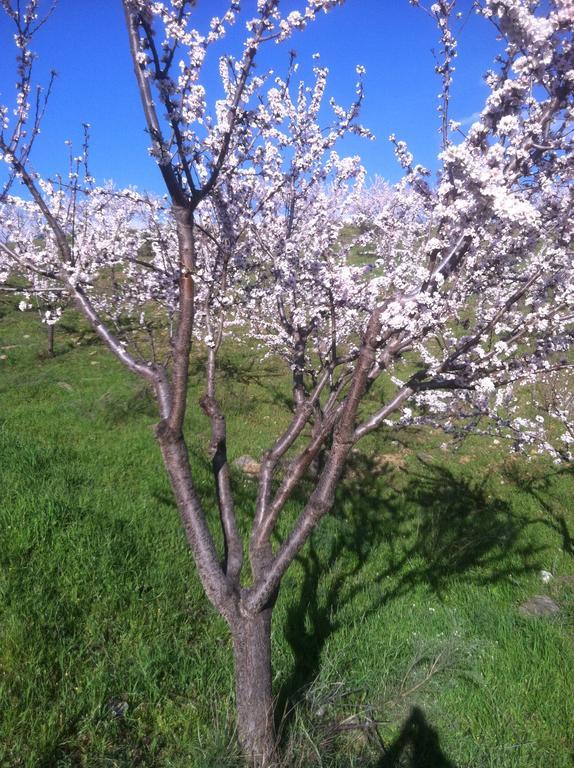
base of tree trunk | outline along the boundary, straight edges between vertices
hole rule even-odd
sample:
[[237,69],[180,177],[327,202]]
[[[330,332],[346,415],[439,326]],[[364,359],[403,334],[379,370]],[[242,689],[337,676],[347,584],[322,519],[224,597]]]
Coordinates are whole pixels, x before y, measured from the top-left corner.
[[255,768],[268,768],[274,764],[276,756],[276,738],[274,724],[274,712],[272,692],[271,643],[271,608],[253,617],[239,619],[232,627],[234,655],[238,735],[240,744],[249,763]]

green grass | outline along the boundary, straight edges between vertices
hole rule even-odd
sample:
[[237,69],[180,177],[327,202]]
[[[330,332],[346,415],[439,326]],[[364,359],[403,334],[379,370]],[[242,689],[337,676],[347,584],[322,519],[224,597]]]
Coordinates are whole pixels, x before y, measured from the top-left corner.
[[[339,767],[565,768],[572,765],[574,712],[574,510],[574,477],[571,468],[507,458],[497,446],[474,439],[453,455],[440,451],[441,436],[411,431],[400,444],[383,435],[368,440],[354,456],[334,510],[285,578],[274,620],[275,681],[284,749],[289,765]],[[234,736],[230,642],[226,627],[201,594],[153,437],[154,411],[150,395],[71,319],[56,334],[57,357],[43,360],[44,330],[35,317],[4,309],[0,328],[0,436],[0,767],[5,768],[213,767],[238,765]],[[228,413],[231,458],[264,450],[286,417],[281,405],[290,388],[273,364],[251,365],[237,349],[225,352],[221,397]],[[216,516],[207,460],[208,424],[195,406],[200,392],[194,378],[188,426],[196,480],[215,528]],[[532,594],[551,594],[563,608],[554,619],[527,619],[516,608]],[[242,529],[248,530],[256,485],[235,471],[233,477]],[[551,570],[555,580],[543,586],[538,571]],[[301,501],[296,498],[287,513],[293,515]]]

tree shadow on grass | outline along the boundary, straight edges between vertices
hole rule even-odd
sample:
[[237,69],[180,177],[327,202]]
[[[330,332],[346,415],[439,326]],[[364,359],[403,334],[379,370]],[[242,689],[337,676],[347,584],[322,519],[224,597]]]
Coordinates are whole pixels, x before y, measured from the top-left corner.
[[[294,658],[293,666],[279,693],[276,711],[284,729],[289,729],[289,714],[319,673],[322,650],[329,637],[342,626],[347,607],[360,595],[367,596],[367,608],[360,613],[366,619],[388,603],[424,585],[440,597],[454,579],[476,584],[496,583],[539,569],[538,554],[544,549],[522,540],[523,530],[536,521],[514,511],[510,504],[492,494],[489,475],[471,480],[442,466],[420,459],[420,467],[407,472],[403,466],[390,466],[386,469],[362,457],[340,490],[331,518],[320,526],[298,560],[303,572],[298,598],[287,610],[284,632]],[[389,564],[376,578],[367,574],[367,562],[374,549],[385,547],[378,556]],[[375,475],[385,473],[384,484]]]
[[404,722],[399,735],[390,746],[386,748],[380,760],[373,764],[372,768],[456,768],[455,764],[446,756],[441,747],[437,731],[428,723],[422,710],[418,707],[413,707],[409,716]]
[[[337,507],[312,536],[306,548],[296,559],[303,573],[298,598],[287,609],[287,616],[283,629],[285,637],[292,650],[294,661],[291,673],[281,686],[276,705],[276,712],[284,727],[293,706],[319,672],[322,651],[327,639],[341,627],[341,619],[336,614],[364,588],[362,584],[349,585],[362,572],[373,546],[383,538],[385,526],[385,516],[378,513],[377,505],[367,503],[358,515],[343,518]],[[326,574],[330,574],[323,593],[319,591],[321,579]],[[345,496],[345,488],[339,494]],[[366,489],[363,496],[370,495]]]
[[221,358],[219,365],[220,376],[228,383],[233,382],[233,388],[244,392],[246,387],[253,385],[258,388],[258,397],[254,399],[254,406],[261,403],[261,392],[265,393],[264,396],[268,403],[274,405],[291,412],[294,406],[290,386],[282,386],[285,379],[285,370],[272,361],[261,362],[254,357],[247,361],[239,359],[235,356],[227,356]]
[[[439,597],[452,579],[462,577],[467,583],[492,584],[534,571],[539,567],[538,556],[545,548],[522,540],[521,533],[536,520],[514,510],[508,502],[497,497],[492,490],[490,472],[475,480],[455,474],[448,468],[419,459],[421,469],[410,473],[403,492],[389,502],[389,511],[392,521],[390,533],[395,541],[389,566],[379,577],[379,582],[388,577],[395,578],[395,586],[386,592],[385,601],[410,591],[419,584],[427,584]],[[408,541],[409,530],[415,532]]]
[[557,498],[556,493],[551,486],[558,477],[568,477],[574,479],[574,466],[562,467],[550,473],[536,474],[525,472],[519,463],[513,462],[507,464],[504,468],[504,475],[519,491],[532,497],[545,513],[545,517],[540,518],[539,522],[549,527],[562,538],[562,549],[566,553],[574,557],[574,535],[570,530],[569,524],[563,511],[564,507],[564,499]]
[[[539,557],[545,548],[529,543],[523,532],[539,520],[516,510],[493,492],[493,480],[488,474],[475,478],[419,457],[419,465],[409,468],[399,462],[385,466],[361,456],[356,458],[339,492],[333,512],[321,524],[297,559],[300,572],[296,595],[286,609],[286,616],[281,629],[294,657],[291,669],[280,685],[276,702],[276,717],[281,738],[288,741],[295,710],[318,675],[326,642],[342,627],[354,600],[361,600],[361,614],[366,620],[387,604],[423,586],[440,598],[453,581],[484,585],[507,581],[540,568]],[[428,726],[421,711],[414,708],[395,742],[372,768],[389,768],[393,766],[453,768],[439,748],[436,732]],[[253,508],[255,485],[244,488],[241,483],[234,483],[237,511]],[[369,563],[378,548],[377,559],[387,564],[375,577]],[[217,526],[215,507],[208,516],[212,525]],[[208,461],[196,456],[203,469],[208,473]],[[298,502],[304,503],[309,488],[303,488]],[[293,571],[284,579],[287,592]],[[172,497],[157,499],[172,506]]]
[[159,421],[156,401],[148,385],[138,386],[132,383],[129,395],[122,391],[118,393],[112,390],[107,391],[96,401],[94,409],[97,415],[101,416],[106,423],[111,426],[125,425],[142,417]]
[[102,344],[101,340],[95,331],[88,325],[80,319],[69,314],[61,319],[57,326],[59,333],[56,335],[69,346],[66,351],[75,347],[90,347]]

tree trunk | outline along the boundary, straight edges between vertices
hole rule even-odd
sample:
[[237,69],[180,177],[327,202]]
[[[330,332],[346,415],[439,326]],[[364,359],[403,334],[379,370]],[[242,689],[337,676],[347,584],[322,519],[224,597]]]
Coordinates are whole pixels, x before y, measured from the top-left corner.
[[231,625],[234,653],[237,719],[239,742],[247,758],[254,768],[267,768],[273,764],[276,756],[276,739],[275,734],[272,689],[271,646],[271,620],[272,608],[267,608],[253,617],[239,619]]
[[47,332],[48,336],[47,343],[47,353],[49,357],[54,357],[54,324],[47,324]]

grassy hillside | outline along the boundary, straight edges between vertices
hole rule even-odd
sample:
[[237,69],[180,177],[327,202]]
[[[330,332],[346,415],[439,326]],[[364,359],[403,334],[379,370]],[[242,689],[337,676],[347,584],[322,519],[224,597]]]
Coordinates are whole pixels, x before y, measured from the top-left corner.
[[[504,456],[499,447],[479,440],[452,454],[440,450],[441,437],[412,431],[400,443],[382,434],[355,453],[335,508],[285,579],[274,622],[275,683],[282,720],[281,734],[290,765],[341,767],[567,768],[574,752],[574,475],[571,468]],[[224,624],[202,596],[153,438],[154,410],[150,395],[71,319],[57,331],[55,359],[42,358],[45,331],[35,318],[3,307],[0,328],[0,762],[2,768],[218,767],[238,765],[234,743],[230,640]],[[228,413],[231,458],[247,453],[257,456],[286,418],[281,404],[289,385],[273,365],[251,365],[237,349],[225,354],[222,378],[223,401]],[[206,450],[208,424],[194,406],[189,423],[196,480],[216,523]],[[537,593],[553,596],[562,609],[552,618],[523,618],[517,606]],[[234,469],[233,480],[243,527],[248,529],[256,484]],[[555,578],[543,585],[539,570],[550,570]]]

